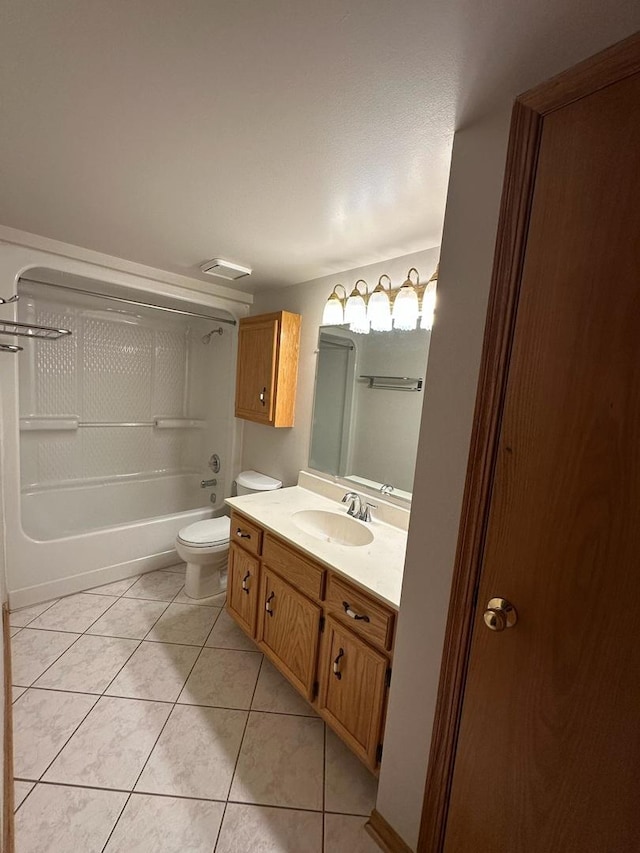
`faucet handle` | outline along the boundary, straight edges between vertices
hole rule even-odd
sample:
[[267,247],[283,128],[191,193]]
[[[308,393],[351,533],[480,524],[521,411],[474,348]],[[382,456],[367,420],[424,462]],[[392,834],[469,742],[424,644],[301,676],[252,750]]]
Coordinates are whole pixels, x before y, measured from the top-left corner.
[[360,519],[365,522],[371,522],[372,519],[370,509],[377,509],[377,505],[371,504],[373,503],[366,502],[362,510],[360,515]]

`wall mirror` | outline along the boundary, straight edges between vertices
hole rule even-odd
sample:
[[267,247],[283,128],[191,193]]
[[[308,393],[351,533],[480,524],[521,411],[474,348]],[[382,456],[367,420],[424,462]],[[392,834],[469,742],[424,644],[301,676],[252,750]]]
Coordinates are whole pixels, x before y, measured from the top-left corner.
[[423,397],[423,387],[431,332],[427,330],[371,332],[366,335],[355,334],[346,326],[321,326],[319,332],[314,403],[309,464],[312,469],[346,479],[356,485],[379,489],[386,484],[394,487],[390,494],[407,500],[411,499]]

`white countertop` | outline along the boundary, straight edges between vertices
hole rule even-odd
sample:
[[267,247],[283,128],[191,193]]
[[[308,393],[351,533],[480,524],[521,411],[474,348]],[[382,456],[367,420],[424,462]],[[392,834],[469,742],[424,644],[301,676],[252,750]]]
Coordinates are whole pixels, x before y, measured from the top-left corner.
[[226,499],[226,503],[265,529],[273,533],[324,565],[347,578],[370,593],[379,600],[397,610],[399,606],[403,574],[407,535],[406,531],[375,519],[367,525],[375,537],[370,544],[361,546],[347,546],[324,541],[300,530],[292,519],[294,513],[303,509],[322,510],[340,513],[347,511],[344,505],[300,486],[296,486],[278,490]]

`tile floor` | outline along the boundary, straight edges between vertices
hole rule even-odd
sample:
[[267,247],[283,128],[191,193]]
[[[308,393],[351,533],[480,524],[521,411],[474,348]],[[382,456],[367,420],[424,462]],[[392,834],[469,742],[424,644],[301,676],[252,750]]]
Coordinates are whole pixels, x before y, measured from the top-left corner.
[[223,595],[195,604],[183,593],[184,566],[175,566],[11,613],[14,696],[14,756],[17,853],[217,853],[375,853],[378,849],[362,828],[375,802],[376,781],[226,615]]

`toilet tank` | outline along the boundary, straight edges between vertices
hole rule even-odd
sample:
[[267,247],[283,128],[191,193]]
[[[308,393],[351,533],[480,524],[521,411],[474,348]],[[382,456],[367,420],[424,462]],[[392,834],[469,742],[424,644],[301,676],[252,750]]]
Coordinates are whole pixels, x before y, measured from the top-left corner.
[[239,496],[278,489],[282,488],[282,482],[254,470],[240,472],[236,479],[237,489],[237,495]]

